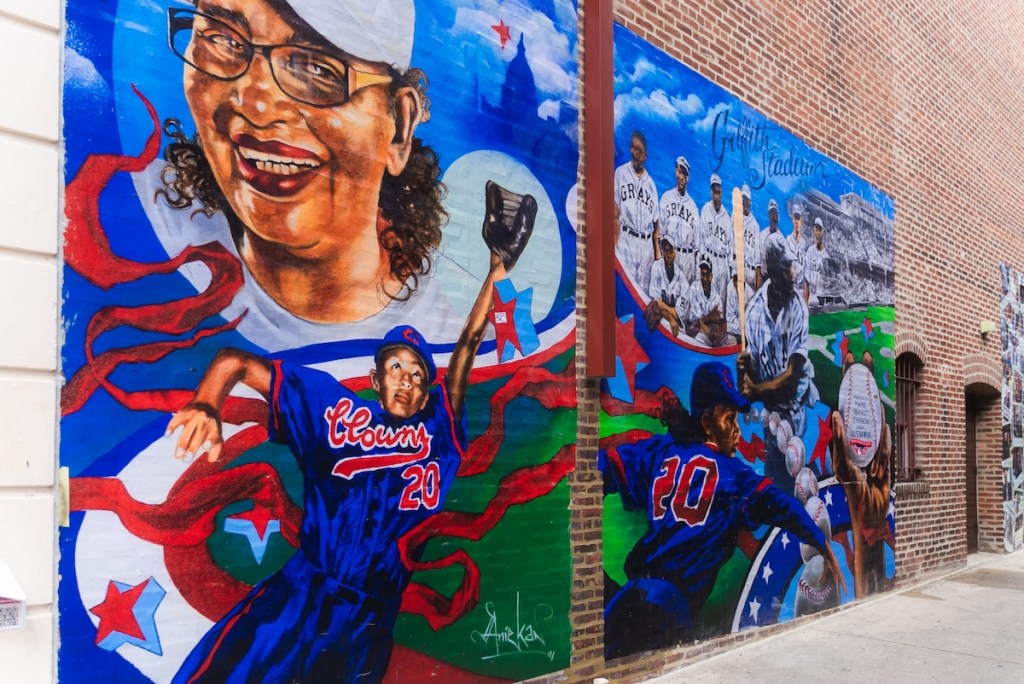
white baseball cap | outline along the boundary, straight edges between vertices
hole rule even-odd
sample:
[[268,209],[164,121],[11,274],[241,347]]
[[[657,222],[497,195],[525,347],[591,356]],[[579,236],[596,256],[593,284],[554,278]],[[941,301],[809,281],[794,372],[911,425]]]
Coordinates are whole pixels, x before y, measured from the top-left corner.
[[824,227],[822,219],[820,217],[816,217],[814,220],[814,224],[812,224],[816,227]]
[[751,191],[749,185],[745,184],[741,187],[741,195],[746,199],[751,199]]
[[713,173],[710,178],[710,185],[714,185],[716,184],[720,186],[722,185],[722,181],[720,177],[717,173]]
[[775,199],[770,199],[768,205],[768,209],[769,211],[773,209],[778,210],[778,205]]
[[676,158],[676,167],[683,167],[689,174],[690,166],[688,160],[683,156],[681,155]]
[[803,211],[801,203],[794,203],[791,211],[793,215],[802,215]]
[[285,0],[297,15],[338,49],[362,60],[387,64],[404,71],[410,66],[415,22],[415,10],[413,0]]

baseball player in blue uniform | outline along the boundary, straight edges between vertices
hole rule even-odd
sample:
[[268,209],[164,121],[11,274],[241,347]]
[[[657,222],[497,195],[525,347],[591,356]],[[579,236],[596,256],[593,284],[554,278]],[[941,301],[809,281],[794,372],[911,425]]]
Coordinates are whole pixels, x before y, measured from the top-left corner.
[[532,197],[516,195],[488,183],[484,238],[491,250],[491,267],[456,345],[443,382],[432,388],[437,372],[428,344],[411,325],[392,328],[377,348],[369,378],[377,399],[362,399],[327,373],[230,349],[221,350],[202,379],[193,400],[172,419],[167,431],[183,428],[176,455],[187,458],[204,453],[215,462],[222,448],[221,409],[231,389],[240,382],[262,394],[270,404],[269,438],[290,447],[301,468],[304,486],[300,547],[280,571],[257,584],[244,599],[212,627],[185,660],[173,681],[177,684],[208,683],[379,682],[385,674],[392,649],[392,632],[411,573],[400,557],[397,540],[440,509],[467,447],[464,402],[469,374],[486,325],[495,285],[515,263],[531,233],[537,205]]
[[669,646],[691,638],[694,623],[717,578],[718,571],[732,555],[740,528],[754,529],[765,524],[783,528],[821,551],[834,577],[843,580],[827,540],[798,501],[733,456],[740,436],[736,413],[749,411],[750,402],[738,391],[729,368],[719,362],[705,362],[696,368],[691,385],[689,415],[680,408],[663,413],[682,416],[682,427],[669,423],[669,433],[599,453],[599,465],[605,476],[605,494],[619,493],[626,510],[645,510],[648,515],[648,531],[635,545],[624,564],[628,581],[605,606],[606,657],[612,658],[643,650]]

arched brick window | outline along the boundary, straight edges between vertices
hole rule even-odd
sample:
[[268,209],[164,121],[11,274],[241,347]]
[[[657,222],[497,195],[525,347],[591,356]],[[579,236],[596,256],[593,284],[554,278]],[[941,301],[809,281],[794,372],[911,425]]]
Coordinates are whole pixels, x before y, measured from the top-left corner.
[[920,373],[923,363],[914,353],[906,352],[896,358],[896,410],[895,471],[897,481],[912,481],[920,477],[920,469],[915,462],[915,437],[916,433],[915,418],[915,409],[920,386]]

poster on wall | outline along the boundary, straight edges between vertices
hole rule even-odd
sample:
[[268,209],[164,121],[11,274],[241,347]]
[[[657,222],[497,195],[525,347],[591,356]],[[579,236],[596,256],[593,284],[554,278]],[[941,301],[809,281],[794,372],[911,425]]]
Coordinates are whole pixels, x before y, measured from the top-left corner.
[[733,96],[622,27],[615,26],[616,375],[602,384],[600,466],[604,480],[605,645],[608,659],[805,616],[892,587],[894,576],[894,506],[889,479],[894,417],[894,205],[883,193]]
[[1016,551],[1024,547],[1024,507],[1021,502],[1024,497],[1024,402],[1024,304],[1024,275],[1005,264],[1000,264],[1003,297],[1000,310],[1001,352],[1002,369],[1001,414],[1003,490],[1004,532],[1004,545],[1007,552]]
[[70,523],[60,533],[58,679],[63,682],[509,681],[555,672],[569,664],[571,566],[567,478],[575,459],[575,194],[577,147],[576,7],[573,1],[485,0],[200,0],[196,3],[68,1],[64,62],[66,212],[60,460],[70,477]]

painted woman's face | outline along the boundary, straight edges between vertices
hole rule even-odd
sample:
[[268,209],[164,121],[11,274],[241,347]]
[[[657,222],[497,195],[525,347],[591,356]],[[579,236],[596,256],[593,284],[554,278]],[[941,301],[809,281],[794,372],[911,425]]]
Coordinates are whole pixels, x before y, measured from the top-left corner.
[[[386,68],[347,57],[295,21],[286,20],[267,0],[199,0],[196,17],[189,48],[194,65],[210,65],[199,60],[251,60],[244,74],[232,80],[215,77],[187,64],[184,73],[185,94],[214,177],[235,213],[249,231],[264,241],[284,247],[298,257],[315,259],[343,248],[356,231],[375,231],[381,181],[394,147],[396,124],[389,110]],[[381,75],[376,84],[352,92],[345,72],[349,66],[365,73]],[[296,92],[315,102],[322,92],[339,92],[349,100],[333,106],[316,106],[295,99]],[[283,49],[250,51],[249,46],[285,45],[312,48],[318,52]]]

